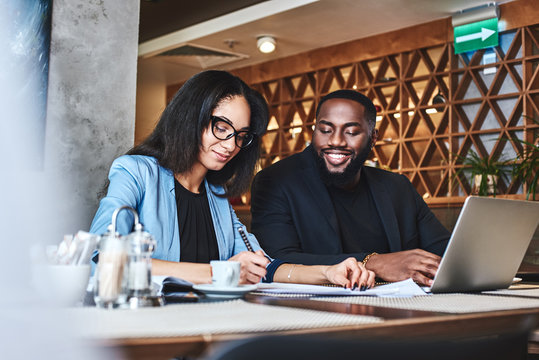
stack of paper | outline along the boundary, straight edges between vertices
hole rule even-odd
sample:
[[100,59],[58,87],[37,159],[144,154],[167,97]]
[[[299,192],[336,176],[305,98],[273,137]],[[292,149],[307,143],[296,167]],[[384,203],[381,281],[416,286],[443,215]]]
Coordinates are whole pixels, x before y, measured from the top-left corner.
[[309,285],[289,283],[262,283],[258,285],[257,292],[261,292],[269,294],[307,294],[321,296],[380,296],[403,297],[425,295],[427,294],[411,279],[380,286],[362,291],[358,289],[354,290],[337,287],[333,287],[314,285]]

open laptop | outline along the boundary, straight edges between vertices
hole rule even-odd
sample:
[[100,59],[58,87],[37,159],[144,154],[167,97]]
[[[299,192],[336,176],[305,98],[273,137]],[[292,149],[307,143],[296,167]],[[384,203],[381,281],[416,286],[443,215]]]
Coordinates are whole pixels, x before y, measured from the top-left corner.
[[539,202],[482,197],[468,197],[464,204],[430,290],[432,293],[492,290],[506,288],[511,284],[539,223]]

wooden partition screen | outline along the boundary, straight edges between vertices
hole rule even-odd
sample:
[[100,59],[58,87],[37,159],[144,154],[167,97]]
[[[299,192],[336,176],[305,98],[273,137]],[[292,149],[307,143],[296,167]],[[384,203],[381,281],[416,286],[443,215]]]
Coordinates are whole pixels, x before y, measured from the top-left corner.
[[[511,30],[500,34],[500,44],[496,48],[455,55],[452,42],[432,47],[418,49],[304,73],[252,85],[264,95],[270,107],[270,121],[267,133],[263,138],[261,167],[266,167],[279,160],[304,149],[311,139],[315,117],[316,104],[323,95],[338,89],[356,89],[371,98],[380,108],[377,118],[377,127],[381,134],[372,154],[378,164],[392,171],[405,174],[430,205],[460,203],[471,191],[470,180],[463,175],[454,176],[463,163],[455,154],[465,156],[471,148],[482,157],[513,158],[523,148],[521,143],[508,140],[514,137],[531,142],[537,140],[539,111],[539,24]],[[498,196],[521,198],[526,185],[514,179],[502,180],[498,184]]]

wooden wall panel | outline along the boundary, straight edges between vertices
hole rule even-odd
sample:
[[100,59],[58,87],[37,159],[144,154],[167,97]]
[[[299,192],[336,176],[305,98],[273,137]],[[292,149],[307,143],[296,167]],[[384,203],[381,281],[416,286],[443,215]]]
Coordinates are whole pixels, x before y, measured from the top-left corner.
[[[471,148],[485,158],[513,154],[522,148],[521,144],[505,140],[513,136],[535,142],[539,128],[535,121],[539,121],[539,0],[520,0],[501,5],[501,18],[507,29],[500,34],[500,46],[495,48],[497,72],[487,76],[481,60],[486,50],[454,55],[451,20],[447,18],[412,27],[313,51],[233,71],[265,96],[270,108],[271,118],[267,134],[263,137],[262,168],[301,150],[311,139],[315,107],[320,97],[331,91],[342,88],[355,89],[369,96],[380,109],[377,126],[381,134],[373,152],[374,160],[381,166],[407,176],[430,205],[460,204],[471,191],[471,181],[458,173],[463,164],[457,155],[465,156]],[[527,187],[512,179],[498,183],[499,196],[522,198]],[[445,104],[433,106],[432,101],[437,94],[442,94],[446,100]],[[169,98],[180,85],[168,87]]]

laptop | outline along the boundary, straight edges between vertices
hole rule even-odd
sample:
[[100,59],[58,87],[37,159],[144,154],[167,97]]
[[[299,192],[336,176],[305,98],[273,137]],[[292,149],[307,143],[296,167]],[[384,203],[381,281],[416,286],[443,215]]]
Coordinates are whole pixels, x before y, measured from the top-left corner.
[[532,238],[539,223],[539,202],[483,197],[468,197],[464,204],[430,290],[432,293],[455,292],[464,292],[501,289],[508,288],[517,272]]

